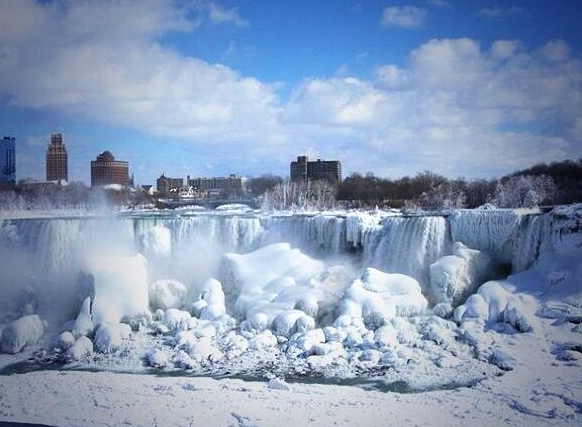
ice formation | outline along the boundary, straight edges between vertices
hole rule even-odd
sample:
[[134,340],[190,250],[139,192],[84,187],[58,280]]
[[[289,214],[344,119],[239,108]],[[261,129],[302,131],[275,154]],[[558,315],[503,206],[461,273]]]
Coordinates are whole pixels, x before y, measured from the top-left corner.
[[91,311],[94,324],[99,325],[103,323],[118,323],[125,318],[149,316],[148,284],[147,263],[145,258],[139,254],[133,257],[108,258],[93,258],[89,260],[86,271],[91,276],[91,290],[93,297]]
[[347,290],[343,299],[340,304],[339,314],[346,317],[362,319],[365,324],[374,325],[374,329],[384,324],[396,316],[409,316],[421,314],[427,308],[428,302],[422,294],[419,283],[413,278],[400,274],[388,274],[373,268],[368,268],[361,279],[356,280]]
[[430,296],[435,304],[442,303],[447,303],[453,306],[457,306],[478,288],[489,277],[493,275],[494,271],[494,267],[492,259],[484,252],[477,250],[471,249],[459,242],[455,242],[452,247],[452,255],[448,255],[441,258],[430,266]]
[[45,327],[42,321],[38,315],[27,315],[18,319],[11,323],[3,330],[1,338],[1,347],[3,352],[10,353],[18,353],[26,346],[31,346],[36,344],[44,334]]

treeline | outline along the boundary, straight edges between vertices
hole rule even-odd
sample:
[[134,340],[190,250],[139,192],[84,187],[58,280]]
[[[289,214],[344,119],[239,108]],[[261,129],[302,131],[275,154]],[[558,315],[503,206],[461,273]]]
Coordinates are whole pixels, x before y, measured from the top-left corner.
[[264,206],[276,209],[299,208],[309,209],[339,207],[387,207],[432,210],[463,208],[474,208],[487,204],[491,204],[497,207],[528,207],[582,202],[582,159],[536,165],[530,168],[516,172],[498,179],[481,179],[469,180],[462,178],[451,179],[429,171],[423,171],[414,176],[391,179],[378,177],[371,173],[363,175],[356,173],[352,174],[336,185],[310,183],[309,185],[288,183],[280,177],[270,175],[249,180],[249,190],[256,196],[262,198]]

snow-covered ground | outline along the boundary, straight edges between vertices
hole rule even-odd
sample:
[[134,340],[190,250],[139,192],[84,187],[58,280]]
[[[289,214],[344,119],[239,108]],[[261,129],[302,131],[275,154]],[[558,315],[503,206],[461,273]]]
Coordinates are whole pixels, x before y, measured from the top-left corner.
[[507,210],[457,211],[442,215],[412,216],[391,212],[332,212],[316,214],[265,214],[258,212],[168,212],[122,214],[112,218],[10,219],[0,222],[0,289],[5,296],[0,304],[0,420],[69,425],[403,425],[580,425],[582,416],[582,206],[558,208],[547,214]]

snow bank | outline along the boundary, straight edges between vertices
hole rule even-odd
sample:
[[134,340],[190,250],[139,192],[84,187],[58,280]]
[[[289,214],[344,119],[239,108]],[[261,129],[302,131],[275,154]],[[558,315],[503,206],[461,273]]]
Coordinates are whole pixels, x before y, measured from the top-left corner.
[[373,268],[368,268],[361,279],[356,280],[346,292],[344,299],[340,302],[339,311],[340,316],[362,319],[366,324],[377,328],[396,316],[410,316],[420,314],[426,309],[428,302],[421,292],[420,284],[413,278],[400,274],[388,274]]
[[147,317],[151,316],[149,309],[147,264],[145,258],[139,254],[133,257],[105,258],[92,258],[87,262],[86,271],[92,279],[93,302],[92,309],[92,316],[95,326],[104,323],[120,323],[122,319],[134,317]]
[[493,264],[491,257],[484,252],[471,249],[459,242],[454,242],[452,249],[452,255],[444,256],[430,266],[430,297],[435,304],[442,303],[446,303],[456,306],[472,293],[492,274]]
[[21,351],[26,346],[35,345],[44,333],[44,327],[43,323],[38,315],[28,315],[22,317],[11,323],[3,330],[1,341],[1,347],[3,352],[15,354]]
[[187,295],[187,289],[184,284],[175,280],[165,279],[153,282],[149,287],[149,299],[150,305],[153,310],[158,309],[166,310],[172,308],[181,308]]

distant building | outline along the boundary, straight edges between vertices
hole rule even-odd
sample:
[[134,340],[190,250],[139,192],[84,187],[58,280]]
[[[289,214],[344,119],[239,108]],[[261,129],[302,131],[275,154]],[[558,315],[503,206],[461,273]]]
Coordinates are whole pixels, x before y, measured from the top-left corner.
[[341,161],[323,161],[319,159],[316,161],[309,161],[308,156],[299,156],[296,161],[291,162],[290,167],[290,177],[292,182],[325,180],[331,182],[337,182],[341,181]]
[[156,181],[156,187],[158,192],[162,194],[168,194],[172,192],[177,192],[184,186],[184,182],[183,178],[172,178],[166,177],[163,173]]
[[117,184],[125,186],[130,185],[129,170],[129,166],[128,162],[116,160],[111,152],[105,151],[97,156],[96,160],[91,161],[91,186],[95,187],[113,184]]
[[66,148],[63,142],[61,133],[51,134],[51,140],[48,146],[46,154],[46,180],[49,181],[62,181],[60,180],[68,181],[68,158]]
[[5,186],[14,185],[16,182],[16,143],[14,137],[4,137],[0,142],[0,185]]
[[232,174],[227,177],[196,178],[192,179],[188,176],[187,179],[187,185],[193,188],[194,191],[201,192],[216,196],[226,196],[236,194],[241,194],[245,190],[246,178],[236,174]]

